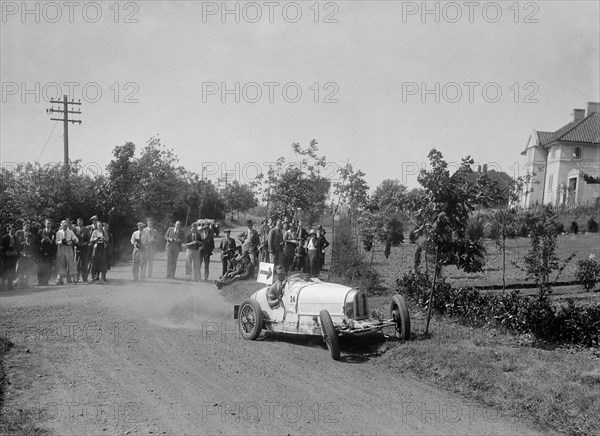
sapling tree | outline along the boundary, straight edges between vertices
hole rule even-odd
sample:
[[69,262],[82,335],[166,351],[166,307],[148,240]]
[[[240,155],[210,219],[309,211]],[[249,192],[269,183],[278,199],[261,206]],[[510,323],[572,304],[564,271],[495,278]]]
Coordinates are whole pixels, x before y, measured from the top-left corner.
[[433,149],[429,152],[430,170],[421,170],[417,180],[424,189],[424,194],[415,199],[413,206],[417,214],[417,232],[426,237],[427,243],[433,246],[435,257],[433,282],[429,299],[428,312],[425,334],[428,332],[436,282],[444,265],[454,265],[458,268],[470,272],[481,270],[484,247],[480,241],[474,241],[465,236],[469,217],[476,205],[486,206],[495,202],[501,194],[496,183],[485,176],[475,180],[471,177],[473,161],[469,156],[462,159],[458,169],[451,174],[446,161],[438,150]]

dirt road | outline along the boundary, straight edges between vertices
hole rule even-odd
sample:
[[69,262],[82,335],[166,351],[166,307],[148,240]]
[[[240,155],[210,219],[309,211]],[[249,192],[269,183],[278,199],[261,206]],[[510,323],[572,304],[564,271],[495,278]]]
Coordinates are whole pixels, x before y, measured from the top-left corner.
[[[42,287],[1,293],[0,298],[1,333],[15,343],[5,363],[9,378],[3,414],[28,412],[37,425],[55,434],[448,434],[524,434],[532,432],[526,425],[482,406],[416,381],[392,376],[371,364],[376,355],[342,350],[342,361],[332,360],[320,341],[308,342],[268,336],[256,341],[244,341],[238,336],[231,303],[224,301],[213,284],[164,279],[166,266],[164,254],[156,259],[155,279],[133,283],[129,265],[113,267],[107,283]],[[215,255],[210,277],[217,277],[219,266]],[[181,278],[184,268],[182,256],[176,270]]]

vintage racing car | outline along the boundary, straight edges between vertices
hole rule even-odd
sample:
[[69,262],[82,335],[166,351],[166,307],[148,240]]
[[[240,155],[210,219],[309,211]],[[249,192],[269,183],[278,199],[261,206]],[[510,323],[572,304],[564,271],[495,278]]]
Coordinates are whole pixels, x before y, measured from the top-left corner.
[[234,306],[234,318],[238,320],[241,337],[251,340],[257,339],[263,329],[272,332],[301,335],[315,335],[322,336],[334,360],[340,360],[340,349],[338,336],[371,334],[379,332],[384,328],[400,339],[408,340],[410,336],[410,320],[407,304],[401,295],[394,295],[391,299],[389,309],[389,319],[381,319],[370,314],[367,296],[363,291],[339,284],[323,282],[317,279],[306,281],[299,275],[293,275],[288,278],[283,294],[282,303],[279,307],[272,309],[267,302],[267,287],[260,289],[239,305]]

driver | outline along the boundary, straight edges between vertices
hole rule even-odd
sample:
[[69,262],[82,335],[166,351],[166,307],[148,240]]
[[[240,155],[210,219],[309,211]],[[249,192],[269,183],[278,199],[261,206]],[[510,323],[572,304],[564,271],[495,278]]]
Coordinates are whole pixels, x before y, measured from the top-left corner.
[[271,309],[276,309],[283,305],[283,295],[285,287],[287,283],[287,279],[286,272],[284,267],[280,265],[275,267],[275,272],[277,280],[271,285],[267,289],[267,300],[268,304]]

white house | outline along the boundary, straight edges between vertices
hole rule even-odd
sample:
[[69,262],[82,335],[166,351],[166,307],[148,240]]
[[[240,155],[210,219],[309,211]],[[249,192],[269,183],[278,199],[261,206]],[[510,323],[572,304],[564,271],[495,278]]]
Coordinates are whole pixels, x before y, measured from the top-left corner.
[[583,109],[573,109],[572,121],[555,131],[540,131],[534,130],[530,136],[525,149],[521,154],[526,156],[527,162],[526,167],[533,175],[521,199],[521,205],[526,208],[536,204],[551,204],[555,206],[564,205],[573,206],[593,203],[600,200],[600,184],[594,183],[589,183],[584,180],[584,175],[596,178],[600,176],[600,102],[587,102],[587,112]]

